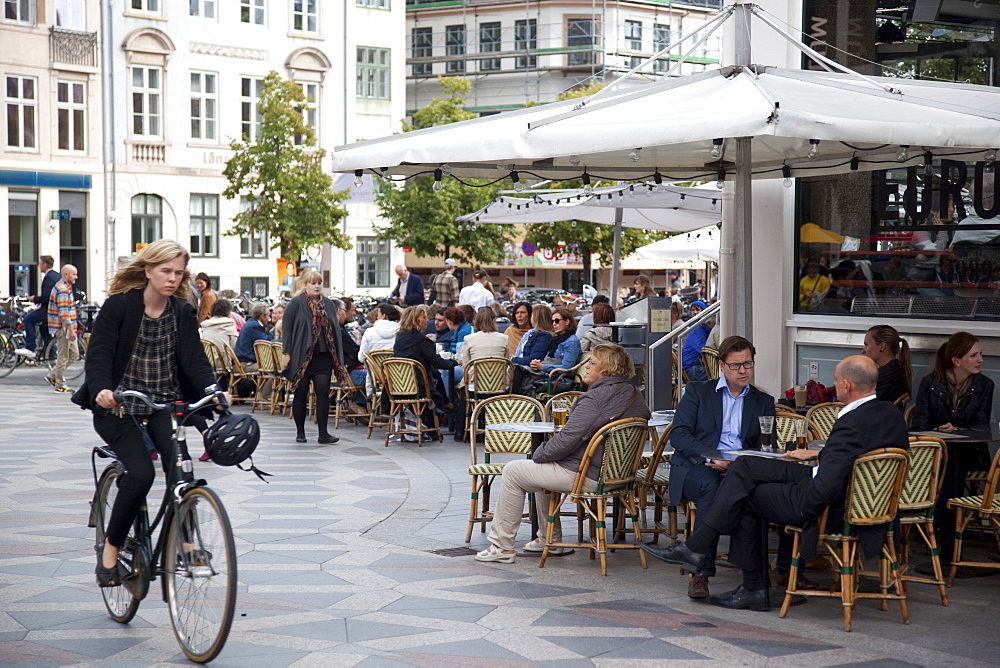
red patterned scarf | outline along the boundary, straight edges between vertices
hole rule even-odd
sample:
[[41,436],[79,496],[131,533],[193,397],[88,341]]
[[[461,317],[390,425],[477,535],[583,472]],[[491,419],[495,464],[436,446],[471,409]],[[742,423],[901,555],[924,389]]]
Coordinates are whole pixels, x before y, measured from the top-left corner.
[[325,338],[328,350],[333,360],[333,374],[337,382],[344,382],[347,377],[347,373],[339,361],[337,353],[341,342],[334,340],[334,329],[329,321],[324,298],[320,296],[314,299],[310,298],[306,299],[312,314],[311,336],[312,342],[306,354],[303,364],[296,372],[291,383],[292,388],[296,388],[303,377],[314,355],[315,347],[321,336]]

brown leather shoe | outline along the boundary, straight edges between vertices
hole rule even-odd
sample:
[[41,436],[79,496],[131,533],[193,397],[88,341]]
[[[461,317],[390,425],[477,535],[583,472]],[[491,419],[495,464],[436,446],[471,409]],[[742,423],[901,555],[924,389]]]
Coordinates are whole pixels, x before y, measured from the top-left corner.
[[[800,571],[798,574],[797,584],[796,589],[803,590],[817,590],[822,589],[822,586],[818,583],[809,579]],[[777,588],[784,590],[788,588],[789,578],[790,572],[782,573],[779,571],[777,575]]]
[[710,596],[708,582],[708,577],[704,575],[692,575],[689,579],[688,590],[687,594],[690,599],[705,599]]

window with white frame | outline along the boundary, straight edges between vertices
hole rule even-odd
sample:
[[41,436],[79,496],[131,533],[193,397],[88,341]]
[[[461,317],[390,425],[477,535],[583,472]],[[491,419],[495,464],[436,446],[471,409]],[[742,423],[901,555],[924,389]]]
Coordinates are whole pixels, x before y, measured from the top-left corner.
[[596,43],[595,21],[591,19],[579,18],[567,18],[567,46],[574,47],[581,47],[580,51],[569,53],[566,60],[570,66],[591,64],[595,62],[593,47]]
[[[536,19],[515,20],[514,46],[515,50],[521,51],[530,50],[537,48],[537,24]],[[536,68],[537,61],[537,57],[532,55],[528,56],[522,56],[515,57],[515,68],[520,69]]]
[[133,250],[137,252],[144,245],[162,238],[162,200],[159,196],[150,194],[140,194],[134,196],[131,201],[132,223],[132,242]]
[[261,116],[258,109],[258,104],[262,93],[263,79],[258,77],[241,77],[241,129],[242,135],[246,140],[255,141],[258,137],[261,120]]
[[212,194],[198,194],[192,193],[190,197],[190,252],[192,256],[211,257],[218,257],[218,240],[219,218],[218,210],[219,196]]
[[[501,52],[501,22],[489,22],[480,24],[479,33],[480,52],[483,53]],[[501,69],[501,58],[480,59],[479,64],[480,71],[496,71]]]
[[390,58],[391,50],[371,47],[357,47],[357,96],[362,98],[390,100]]
[[[412,29],[412,58],[430,58],[433,54],[433,29],[430,27],[417,27]],[[411,72],[415,75],[430,75],[433,71],[433,64],[428,62],[426,63],[413,63]]]
[[388,240],[380,240],[376,237],[362,237],[358,236],[355,244],[357,260],[357,285],[359,287],[389,287],[389,267],[391,258]]
[[[268,245],[267,234],[265,231],[251,230],[249,234],[241,235],[241,257],[248,258],[261,258],[266,259],[268,256]],[[240,212],[246,212],[252,208],[251,200],[245,196],[241,196],[240,203]]]
[[[314,82],[296,82],[301,88],[306,100],[299,110],[302,113],[305,124],[312,128],[317,145],[319,141],[318,115],[319,93],[319,84]],[[301,145],[303,141],[302,135],[296,135],[294,141],[296,145]]]
[[[653,27],[653,48],[654,52],[658,52],[669,46],[671,39],[671,32],[669,24],[660,24],[656,23]],[[653,72],[666,72],[669,68],[669,54],[665,54],[653,62]]]
[[303,32],[314,33],[318,32],[318,23],[317,0],[293,0],[293,20],[292,27],[294,31]]
[[625,41],[627,49],[635,51],[642,51],[642,25],[641,21],[625,20]]
[[145,66],[131,66],[131,93],[132,135],[139,137],[158,138],[162,137],[162,113],[161,109],[162,97],[162,71],[159,67]]
[[266,19],[266,0],[240,0],[240,18],[241,22],[256,25],[265,25]]
[[189,0],[189,14],[192,16],[198,16],[204,18],[212,19],[216,18],[216,0]]
[[22,23],[33,23],[34,18],[33,11],[35,2],[32,0],[4,0],[4,17],[5,21]]
[[85,0],[56,0],[56,19],[55,23],[57,27],[73,30],[84,31],[86,27],[85,10]]
[[134,11],[153,13],[159,14],[161,10],[160,0],[130,0],[130,8]]
[[217,141],[217,113],[218,105],[217,74],[204,72],[190,72],[190,92],[191,138],[206,141]]
[[59,80],[57,84],[57,143],[59,150],[74,151],[85,151],[86,119],[86,84],[83,82]]
[[378,9],[390,9],[389,0],[356,0],[356,5],[359,6]]
[[[446,56],[464,55],[466,52],[466,34],[464,25],[451,25],[446,27]],[[446,62],[446,72],[450,74],[465,72],[465,60],[450,60]]]
[[38,106],[37,78],[14,75],[6,75],[5,81],[6,118],[7,138],[6,146],[10,150],[25,150],[32,151],[37,150]]

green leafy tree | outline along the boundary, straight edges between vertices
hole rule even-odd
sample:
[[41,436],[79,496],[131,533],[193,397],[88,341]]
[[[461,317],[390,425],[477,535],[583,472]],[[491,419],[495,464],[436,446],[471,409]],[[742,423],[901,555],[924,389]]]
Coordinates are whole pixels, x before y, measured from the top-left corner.
[[[505,243],[512,238],[511,225],[460,225],[455,218],[486,206],[495,196],[498,188],[485,180],[465,179],[466,186],[452,178],[443,178],[439,193],[433,190],[434,179],[431,175],[408,179],[402,188],[388,182],[379,182],[376,193],[376,203],[387,225],[374,227],[380,238],[393,240],[397,245],[411,248],[417,256],[454,257],[468,263],[497,263],[504,257]],[[413,114],[413,124],[403,123],[403,132],[475,118],[475,114],[464,110],[465,98],[471,87],[470,81],[462,78],[438,77],[445,94]]]
[[266,232],[284,258],[297,260],[303,248],[314,244],[327,243],[342,249],[352,248],[349,239],[338,229],[347,212],[340,203],[349,196],[349,191],[334,192],[332,177],[321,166],[326,151],[317,148],[314,131],[306,122],[301,110],[308,101],[299,85],[283,79],[273,70],[265,77],[257,110],[261,118],[258,134],[255,140],[244,137],[229,144],[234,154],[227,162],[224,173],[230,184],[223,193],[226,198],[246,197],[249,206],[234,217],[232,228],[225,233],[230,236],[248,235],[254,232]]

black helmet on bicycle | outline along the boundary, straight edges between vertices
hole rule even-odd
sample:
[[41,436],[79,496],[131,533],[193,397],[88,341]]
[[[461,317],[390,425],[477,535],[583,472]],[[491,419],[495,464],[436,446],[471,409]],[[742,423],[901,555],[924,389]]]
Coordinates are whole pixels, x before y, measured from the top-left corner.
[[212,461],[220,466],[229,466],[238,465],[251,457],[260,440],[260,430],[259,425],[255,418],[249,415],[237,415],[230,413],[226,413],[217,418],[215,422],[204,432],[204,441],[205,449],[209,454]]

